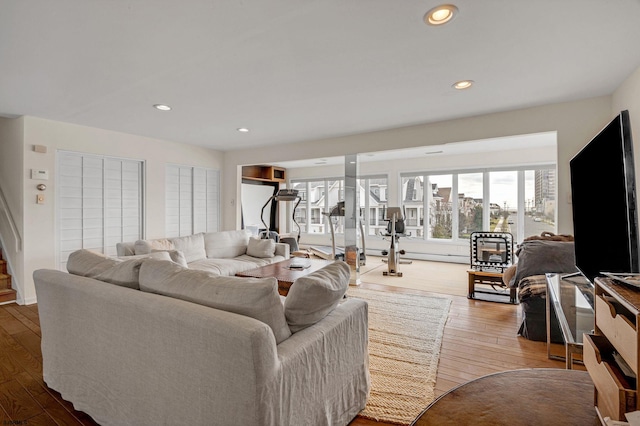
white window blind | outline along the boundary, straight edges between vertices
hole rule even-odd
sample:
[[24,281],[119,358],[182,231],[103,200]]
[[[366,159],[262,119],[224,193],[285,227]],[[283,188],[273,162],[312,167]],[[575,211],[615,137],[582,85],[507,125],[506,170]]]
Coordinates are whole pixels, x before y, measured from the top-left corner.
[[189,235],[201,232],[213,232],[218,230],[219,226],[219,171],[212,169],[173,165],[166,165],[166,237],[176,237]]
[[142,176],[143,162],[136,160],[122,159],[68,152],[58,152],[58,204],[59,252],[60,268],[66,271],[66,263],[70,253],[79,249],[89,249],[111,255],[116,255],[116,243],[124,241],[133,241],[142,238]]

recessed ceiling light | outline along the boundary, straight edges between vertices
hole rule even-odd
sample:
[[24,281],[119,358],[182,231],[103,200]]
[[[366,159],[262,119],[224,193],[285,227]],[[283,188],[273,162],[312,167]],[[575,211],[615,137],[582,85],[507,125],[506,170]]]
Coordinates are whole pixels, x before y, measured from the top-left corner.
[[431,155],[436,154],[443,153],[442,149],[437,151],[429,151],[424,153],[427,155]]
[[161,104],[156,104],[152,106],[158,110],[165,111],[169,111],[172,109],[169,105]]
[[430,25],[439,26],[451,21],[457,14],[458,10],[456,6],[449,4],[443,4],[435,7],[431,9],[425,14],[424,18],[424,22]]
[[470,88],[474,83],[474,81],[472,80],[462,80],[457,82],[452,85],[453,88],[458,90],[462,90]]
[[240,132],[245,133],[249,132],[249,129],[247,128],[241,127],[243,128],[238,128],[237,131]]

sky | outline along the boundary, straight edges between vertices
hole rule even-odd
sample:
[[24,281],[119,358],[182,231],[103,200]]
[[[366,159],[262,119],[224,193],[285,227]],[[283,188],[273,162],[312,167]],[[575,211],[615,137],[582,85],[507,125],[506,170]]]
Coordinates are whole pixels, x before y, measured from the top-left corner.
[[[508,209],[517,209],[517,171],[501,171],[499,172],[490,172],[490,202],[495,203],[504,208],[505,201]],[[482,173],[468,173],[466,174],[459,174],[458,181],[458,193],[464,193],[466,197],[483,198]],[[525,171],[525,201],[534,199],[535,193],[534,171]],[[441,187],[452,187],[452,175],[448,175],[435,175],[430,177],[432,183],[436,183]]]

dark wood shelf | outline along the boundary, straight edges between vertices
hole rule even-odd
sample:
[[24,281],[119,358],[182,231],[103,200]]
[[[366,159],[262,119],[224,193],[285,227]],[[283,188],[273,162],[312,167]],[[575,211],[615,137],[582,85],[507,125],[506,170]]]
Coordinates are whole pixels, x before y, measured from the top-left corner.
[[265,165],[253,165],[251,166],[243,166],[242,171],[242,178],[245,179],[270,182],[286,182],[286,169],[278,167]]

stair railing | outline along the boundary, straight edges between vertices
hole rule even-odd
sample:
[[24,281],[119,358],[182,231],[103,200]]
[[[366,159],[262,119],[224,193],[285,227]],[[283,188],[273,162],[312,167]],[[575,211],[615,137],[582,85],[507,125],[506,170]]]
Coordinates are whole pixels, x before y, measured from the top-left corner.
[[[10,229],[11,234],[15,247],[15,251],[18,252],[22,251],[22,239],[16,225],[1,187],[0,188],[0,215],[4,220]],[[2,226],[0,229],[1,232],[6,226]]]

